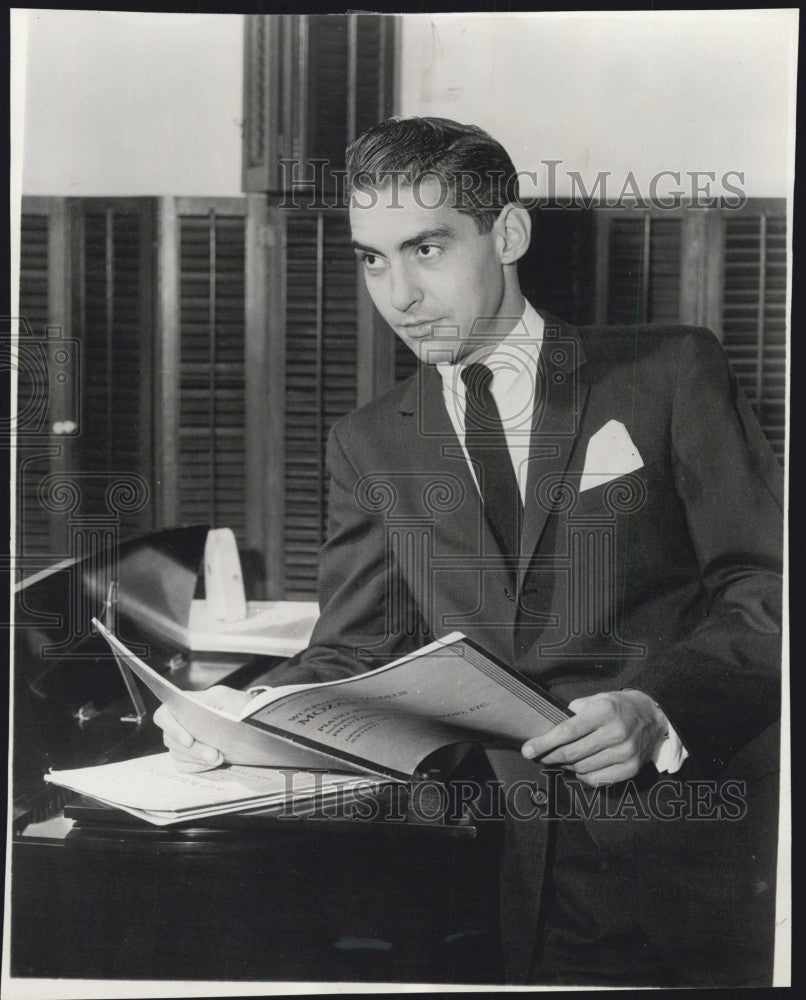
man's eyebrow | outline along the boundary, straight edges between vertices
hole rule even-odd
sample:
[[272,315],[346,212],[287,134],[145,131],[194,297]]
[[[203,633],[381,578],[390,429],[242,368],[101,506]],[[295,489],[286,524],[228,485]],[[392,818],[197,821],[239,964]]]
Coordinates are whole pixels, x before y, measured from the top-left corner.
[[[402,251],[434,240],[441,239],[443,240],[455,238],[455,233],[450,227],[438,227],[436,228],[424,230],[407,239],[399,244],[397,249]],[[370,246],[363,244],[356,240],[352,240],[352,245],[355,250],[378,255],[383,256],[382,252]]]
[[451,228],[444,226],[431,229],[424,230],[399,244],[398,249],[405,250],[431,241],[440,239],[444,240],[453,238],[455,234]]
[[356,240],[351,240],[351,244],[354,250],[359,251],[368,252],[366,253],[381,255],[379,251],[369,245],[363,244]]

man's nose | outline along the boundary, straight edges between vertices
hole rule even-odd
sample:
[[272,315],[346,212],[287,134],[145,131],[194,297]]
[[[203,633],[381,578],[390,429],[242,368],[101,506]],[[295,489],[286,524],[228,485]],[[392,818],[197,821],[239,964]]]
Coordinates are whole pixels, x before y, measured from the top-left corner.
[[390,296],[392,306],[400,312],[406,312],[423,297],[418,283],[406,265],[402,264],[391,268],[391,279]]

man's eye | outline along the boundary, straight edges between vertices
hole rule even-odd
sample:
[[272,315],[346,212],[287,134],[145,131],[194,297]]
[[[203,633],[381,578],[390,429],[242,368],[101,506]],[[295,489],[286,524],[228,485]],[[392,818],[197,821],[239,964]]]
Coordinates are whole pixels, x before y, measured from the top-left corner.
[[435,245],[423,244],[417,247],[416,252],[419,258],[425,260],[430,260],[439,256],[442,252],[441,248]]
[[378,255],[370,253],[362,253],[360,256],[360,260],[368,271],[379,271],[383,265],[383,259]]

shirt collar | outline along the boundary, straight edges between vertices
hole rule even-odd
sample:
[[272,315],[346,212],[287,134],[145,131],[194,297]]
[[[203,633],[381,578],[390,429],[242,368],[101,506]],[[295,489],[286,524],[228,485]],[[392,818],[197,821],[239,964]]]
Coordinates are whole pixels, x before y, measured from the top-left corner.
[[444,363],[435,365],[445,388],[464,395],[464,384],[459,376],[462,370],[471,363],[483,362],[489,366],[494,373],[496,387],[503,382],[510,386],[527,371],[535,371],[544,334],[544,320],[526,299],[522,315],[513,328],[496,346],[484,345],[467,357],[455,364]]

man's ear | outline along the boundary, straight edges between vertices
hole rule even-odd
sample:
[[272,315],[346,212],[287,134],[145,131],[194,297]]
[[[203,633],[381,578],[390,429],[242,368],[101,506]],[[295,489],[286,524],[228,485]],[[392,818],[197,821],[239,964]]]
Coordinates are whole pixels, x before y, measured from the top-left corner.
[[513,264],[523,256],[529,246],[531,235],[531,219],[527,210],[518,204],[510,203],[502,209],[494,225],[494,233],[497,252],[502,264]]

